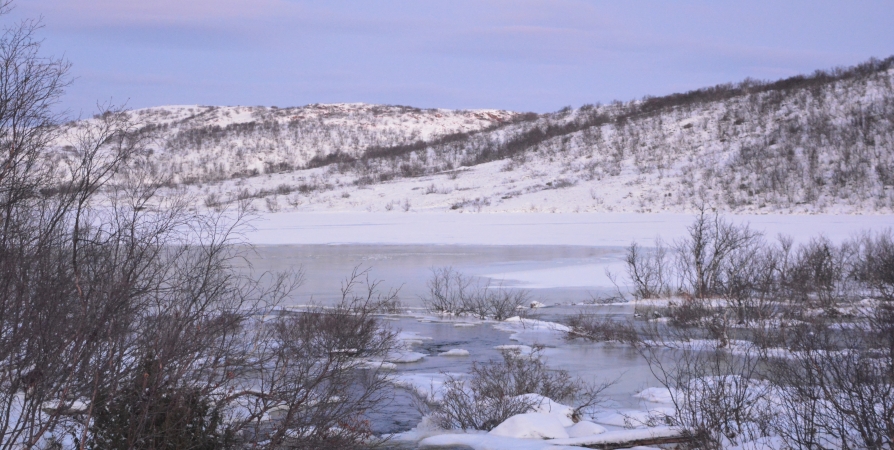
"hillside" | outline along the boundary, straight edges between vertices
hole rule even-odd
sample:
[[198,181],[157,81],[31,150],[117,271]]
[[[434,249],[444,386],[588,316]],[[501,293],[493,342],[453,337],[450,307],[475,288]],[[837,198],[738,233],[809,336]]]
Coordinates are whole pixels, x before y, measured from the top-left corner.
[[493,111],[422,110],[404,107],[361,105],[313,105],[300,108],[161,107],[131,112],[141,127],[155,131],[152,164],[160,179],[167,174],[177,175],[167,183],[184,186],[210,208],[241,199],[251,199],[262,210],[440,211],[530,211],[547,212],[624,211],[628,212],[689,211],[699,201],[729,212],[842,213],[892,213],[894,196],[894,57],[845,69],[835,69],[773,82],[744,81],[675,95],[576,108],[540,115]]

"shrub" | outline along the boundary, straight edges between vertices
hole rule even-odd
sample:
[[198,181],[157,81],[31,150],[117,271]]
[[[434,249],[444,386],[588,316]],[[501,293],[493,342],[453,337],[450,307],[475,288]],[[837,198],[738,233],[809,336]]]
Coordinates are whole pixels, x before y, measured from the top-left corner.
[[578,403],[573,420],[578,420],[580,412],[600,402],[600,395],[611,383],[589,384],[578,378],[572,377],[567,371],[549,369],[542,357],[543,346],[537,346],[527,355],[516,349],[503,351],[501,359],[479,364],[474,362],[468,377],[447,375],[442,398],[437,400],[432,396],[420,399],[417,404],[423,413],[429,413],[434,423],[444,429],[491,430],[511,416],[528,412],[539,405],[542,400],[526,394],[535,394],[552,400],[574,402]]
[[503,320],[517,314],[519,309],[530,304],[530,295],[527,290],[505,289],[500,286],[494,287],[488,282],[482,282],[454,270],[449,267],[432,269],[432,276],[427,283],[429,294],[421,299],[428,312],[439,314],[454,314],[458,315],[467,314],[483,319]]

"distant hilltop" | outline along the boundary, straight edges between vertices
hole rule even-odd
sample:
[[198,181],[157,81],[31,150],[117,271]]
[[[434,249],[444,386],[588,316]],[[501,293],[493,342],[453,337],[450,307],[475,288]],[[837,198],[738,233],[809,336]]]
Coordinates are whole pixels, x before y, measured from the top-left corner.
[[[153,136],[151,165],[160,185],[193,191],[203,199],[201,207],[216,208],[235,201],[252,201],[261,210],[547,212],[625,211],[630,212],[689,211],[696,201],[730,212],[837,213],[892,213],[894,199],[894,58],[770,82],[746,81],[661,97],[569,108],[545,115],[497,110],[450,110],[362,104],[318,104],[289,108],[265,107],[166,106],[130,111],[134,125]],[[65,149],[65,133],[55,148]]]

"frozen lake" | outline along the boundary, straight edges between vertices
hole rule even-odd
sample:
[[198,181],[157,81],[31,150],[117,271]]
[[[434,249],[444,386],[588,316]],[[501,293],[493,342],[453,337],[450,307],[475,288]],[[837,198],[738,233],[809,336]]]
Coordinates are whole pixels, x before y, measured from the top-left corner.
[[[373,278],[383,281],[383,287],[401,288],[401,300],[410,306],[417,306],[433,267],[451,267],[466,274],[490,279],[495,284],[530,289],[539,300],[549,305],[583,302],[593,295],[605,295],[615,289],[605,270],[620,275],[619,282],[623,283],[623,249],[634,240],[647,247],[659,236],[667,242],[683,237],[694,216],[685,214],[516,214],[395,213],[283,213],[263,215],[251,223],[255,229],[245,234],[247,239],[258,246],[253,263],[258,270],[280,270],[302,267],[308,281],[290,302],[305,303],[311,300],[327,303],[337,295],[340,282],[356,267],[371,268]],[[747,223],[771,239],[780,234],[788,235],[800,242],[821,234],[836,242],[863,230],[878,230],[893,226],[894,217],[883,215],[852,216],[834,215],[731,215],[725,217],[737,223]]]
[[[648,247],[658,235],[668,242],[683,237],[694,216],[678,214],[434,214],[394,213],[285,213],[266,215],[252,223],[255,229],[245,235],[257,248],[250,260],[257,271],[275,271],[302,268],[307,281],[287,303],[298,305],[312,302],[329,303],[338,298],[340,283],[355,267],[370,268],[370,279],[381,280],[381,289],[400,288],[400,298],[412,313],[387,319],[393,327],[425,338],[413,350],[427,355],[418,362],[399,364],[395,375],[421,381],[438,379],[442,372],[464,373],[473,362],[500,358],[495,346],[510,344],[544,344],[549,364],[590,380],[619,380],[608,392],[605,407],[623,411],[656,407],[633,397],[636,392],[658,384],[645,363],[631,347],[564,340],[559,332],[513,334],[490,324],[456,327],[454,322],[433,320],[422,313],[420,297],[425,295],[432,268],[450,266],[460,272],[489,280],[506,287],[530,289],[533,298],[549,306],[536,311],[539,319],[560,322],[564,316],[581,311],[580,304],[596,296],[611,295],[616,289],[605,273],[607,269],[624,279],[623,248],[634,240]],[[726,216],[732,221],[749,224],[771,238],[779,234],[789,235],[801,242],[821,234],[837,242],[863,230],[879,230],[894,225],[893,216],[766,216]],[[411,408],[409,395],[402,394],[374,420],[379,432],[407,431],[417,424],[421,416]],[[611,315],[630,315],[632,306],[587,306],[588,310]],[[451,349],[469,350],[469,357],[445,357],[438,354]]]
[[[683,236],[694,215],[690,214],[578,213],[539,214],[535,213],[380,213],[310,213],[284,212],[262,215],[253,222],[254,230],[246,233],[246,238],[253,243],[267,245],[304,244],[479,245],[515,246],[532,245],[615,247],[629,245],[631,241],[650,242],[658,235],[669,241]],[[749,224],[772,238],[781,233],[799,240],[822,234],[837,241],[863,229],[878,229],[894,226],[894,215],[726,215],[732,222]]]
[[621,258],[624,250],[619,247],[524,246],[438,245],[403,245],[344,244],[340,245],[296,245],[258,246],[252,262],[255,269],[263,271],[279,271],[302,267],[307,281],[291,300],[291,304],[304,304],[312,301],[330,303],[338,298],[340,284],[355,267],[369,268],[371,278],[382,281],[381,287],[399,289],[400,300],[409,307],[421,307],[420,297],[427,293],[426,283],[432,275],[431,268],[452,267],[462,273],[491,280],[492,284],[507,287],[531,289],[534,299],[549,304],[579,303],[590,299],[590,295],[601,295],[613,289],[611,282],[605,275],[605,270],[622,271]]

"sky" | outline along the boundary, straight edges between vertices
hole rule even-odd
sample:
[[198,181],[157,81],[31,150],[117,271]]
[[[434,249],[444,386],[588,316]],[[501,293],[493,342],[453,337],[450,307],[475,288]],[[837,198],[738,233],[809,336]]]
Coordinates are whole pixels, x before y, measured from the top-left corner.
[[548,112],[571,106],[679,92],[750,77],[770,80],[894,55],[894,5],[891,1],[757,0],[742,1],[430,0],[15,0],[14,11],[0,19],[6,27],[23,18],[42,18],[43,54],[70,60],[74,82],[60,103],[73,116],[91,115],[102,102],[137,108],[172,104],[298,106],[315,103],[359,102],[461,109],[494,108],[521,111]]

